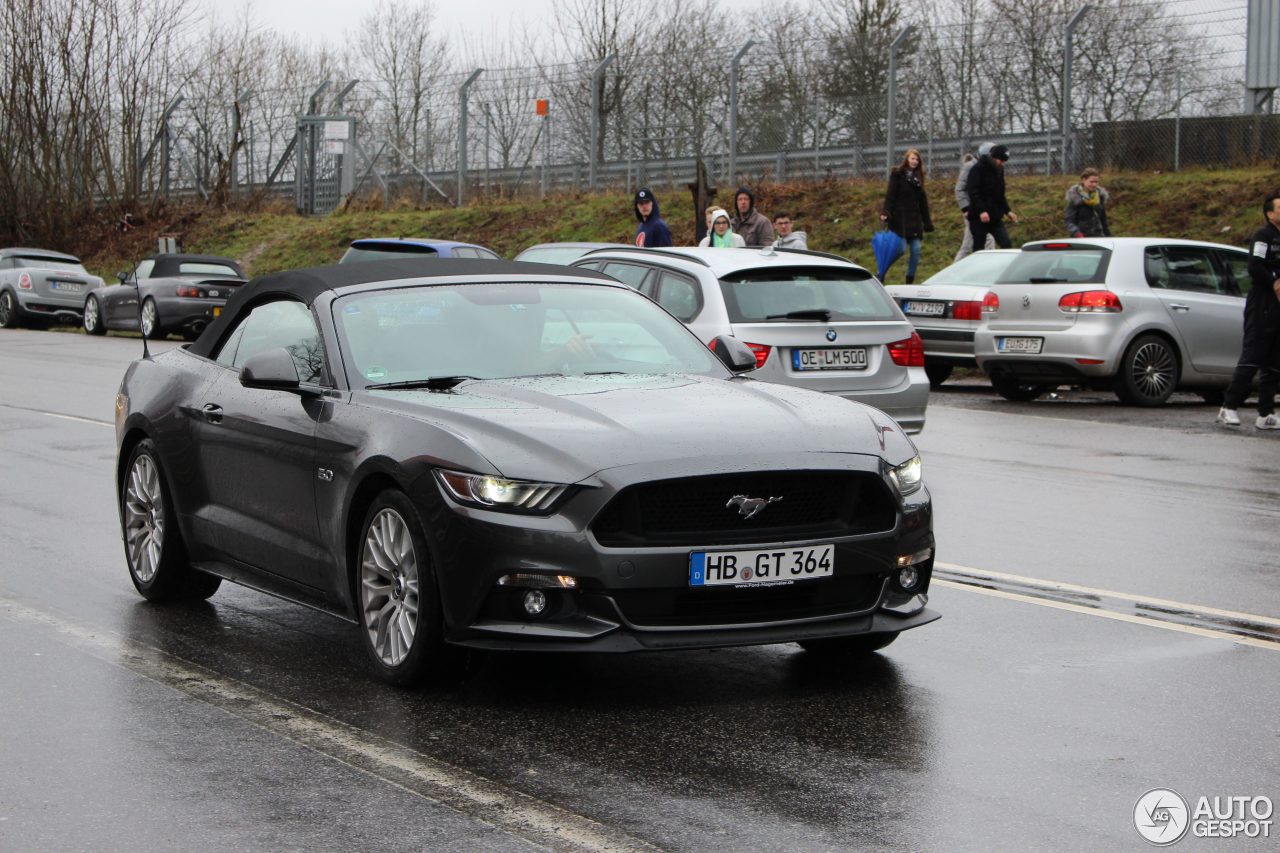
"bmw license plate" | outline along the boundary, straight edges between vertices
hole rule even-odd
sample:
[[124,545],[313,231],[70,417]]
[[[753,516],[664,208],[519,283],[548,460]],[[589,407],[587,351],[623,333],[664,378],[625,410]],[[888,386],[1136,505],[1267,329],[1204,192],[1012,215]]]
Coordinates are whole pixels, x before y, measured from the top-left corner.
[[759,550],[695,552],[690,553],[689,585],[694,587],[707,586],[783,583],[829,577],[833,575],[834,545],[828,544],[799,548],[786,548]]
[[865,370],[868,365],[866,348],[846,348],[792,349],[792,366],[795,371],[823,370]]
[[1042,352],[1043,338],[1033,337],[998,337],[997,342],[997,351],[1003,353],[1017,353],[1038,354]]
[[904,314],[912,316],[936,316],[940,317],[945,314],[946,302],[928,301],[907,301],[903,303]]

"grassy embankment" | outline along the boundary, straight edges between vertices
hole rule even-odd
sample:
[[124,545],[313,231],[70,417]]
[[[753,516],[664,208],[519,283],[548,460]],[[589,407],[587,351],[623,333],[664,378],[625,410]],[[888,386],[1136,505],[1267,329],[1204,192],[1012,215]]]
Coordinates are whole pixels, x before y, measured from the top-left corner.
[[[82,255],[91,270],[114,282],[115,271],[130,268],[136,259],[154,251],[158,234],[179,233],[186,250],[239,258],[251,275],[335,262],[351,239],[363,236],[424,236],[464,240],[485,245],[507,257],[536,242],[579,240],[628,242],[635,230],[629,195],[620,192],[562,195],[547,199],[480,200],[465,208],[354,210],[311,219],[286,212],[192,207],[155,216],[127,235],[85,234],[84,243],[56,247]],[[1241,245],[1261,221],[1260,204],[1267,191],[1280,186],[1280,167],[1193,171],[1174,173],[1106,173],[1103,182],[1112,195],[1109,216],[1114,235],[1192,238]],[[836,180],[819,183],[766,183],[757,188],[758,207],[768,215],[780,209],[794,212],[800,229],[807,231],[811,248],[838,253],[875,269],[869,241],[877,225],[884,184],[882,180]],[[1015,243],[1061,236],[1065,189],[1074,181],[1064,176],[1017,176],[1009,178],[1008,198],[1021,220],[1008,228]],[[961,239],[961,221],[953,199],[954,176],[945,175],[927,182],[936,230],[925,238],[918,281],[949,264]],[[690,192],[653,183],[653,187],[678,245],[692,245],[694,229]],[[902,282],[906,263],[901,259],[888,274],[888,283]],[[716,199],[728,208],[732,188],[722,188]]]

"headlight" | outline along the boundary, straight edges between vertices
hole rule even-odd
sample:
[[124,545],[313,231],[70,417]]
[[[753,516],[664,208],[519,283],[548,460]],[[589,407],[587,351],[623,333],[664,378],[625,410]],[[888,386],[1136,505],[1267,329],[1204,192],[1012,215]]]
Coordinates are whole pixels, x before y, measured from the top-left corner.
[[497,476],[450,471],[437,469],[435,473],[442,486],[451,497],[465,505],[497,510],[532,513],[548,513],[562,495],[569,489],[569,485],[508,479]]
[[906,496],[918,490],[922,484],[922,465],[920,456],[916,456],[906,462],[890,469],[889,475],[900,495]]

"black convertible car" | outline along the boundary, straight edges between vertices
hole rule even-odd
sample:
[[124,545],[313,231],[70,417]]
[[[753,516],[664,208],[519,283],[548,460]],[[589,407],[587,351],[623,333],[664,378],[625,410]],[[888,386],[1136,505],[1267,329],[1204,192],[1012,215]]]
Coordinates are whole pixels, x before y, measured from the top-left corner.
[[755,355],[736,338],[717,337],[710,350],[663,309],[630,288],[597,273],[538,264],[438,259],[382,261],[286,272],[260,278],[240,289],[196,343],[130,365],[117,397],[118,497],[128,567],[137,589],[150,600],[211,596],[225,578],[354,621],[381,677],[405,685],[455,668],[466,649],[623,651],[798,642],[807,649],[860,654],[884,647],[901,632],[938,618],[926,605],[933,560],[932,510],[915,446],[889,416],[830,395],[749,379]]
[[245,282],[244,272],[235,261],[225,257],[167,253],[153,255],[139,262],[133,271],[118,273],[120,283],[92,291],[84,301],[83,328],[91,335],[104,335],[109,329],[139,331],[147,338],[160,339],[174,331],[193,341],[218,316],[230,295]]

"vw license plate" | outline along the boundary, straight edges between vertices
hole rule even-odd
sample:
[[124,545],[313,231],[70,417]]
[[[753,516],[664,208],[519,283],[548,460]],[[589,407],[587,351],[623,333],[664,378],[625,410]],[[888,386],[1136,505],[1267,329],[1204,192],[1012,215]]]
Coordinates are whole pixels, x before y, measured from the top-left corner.
[[997,341],[997,351],[1003,353],[1019,353],[1038,354],[1042,352],[1043,338],[1023,337],[999,337]]
[[908,301],[904,303],[904,313],[913,316],[943,316],[945,313],[946,303],[933,301]]
[[732,551],[692,552],[690,556],[689,586],[706,586],[780,583],[829,577],[833,574],[834,545],[827,544],[802,548]]
[[799,371],[837,369],[846,370],[863,370],[867,368],[867,348],[836,348],[792,349],[793,370]]

